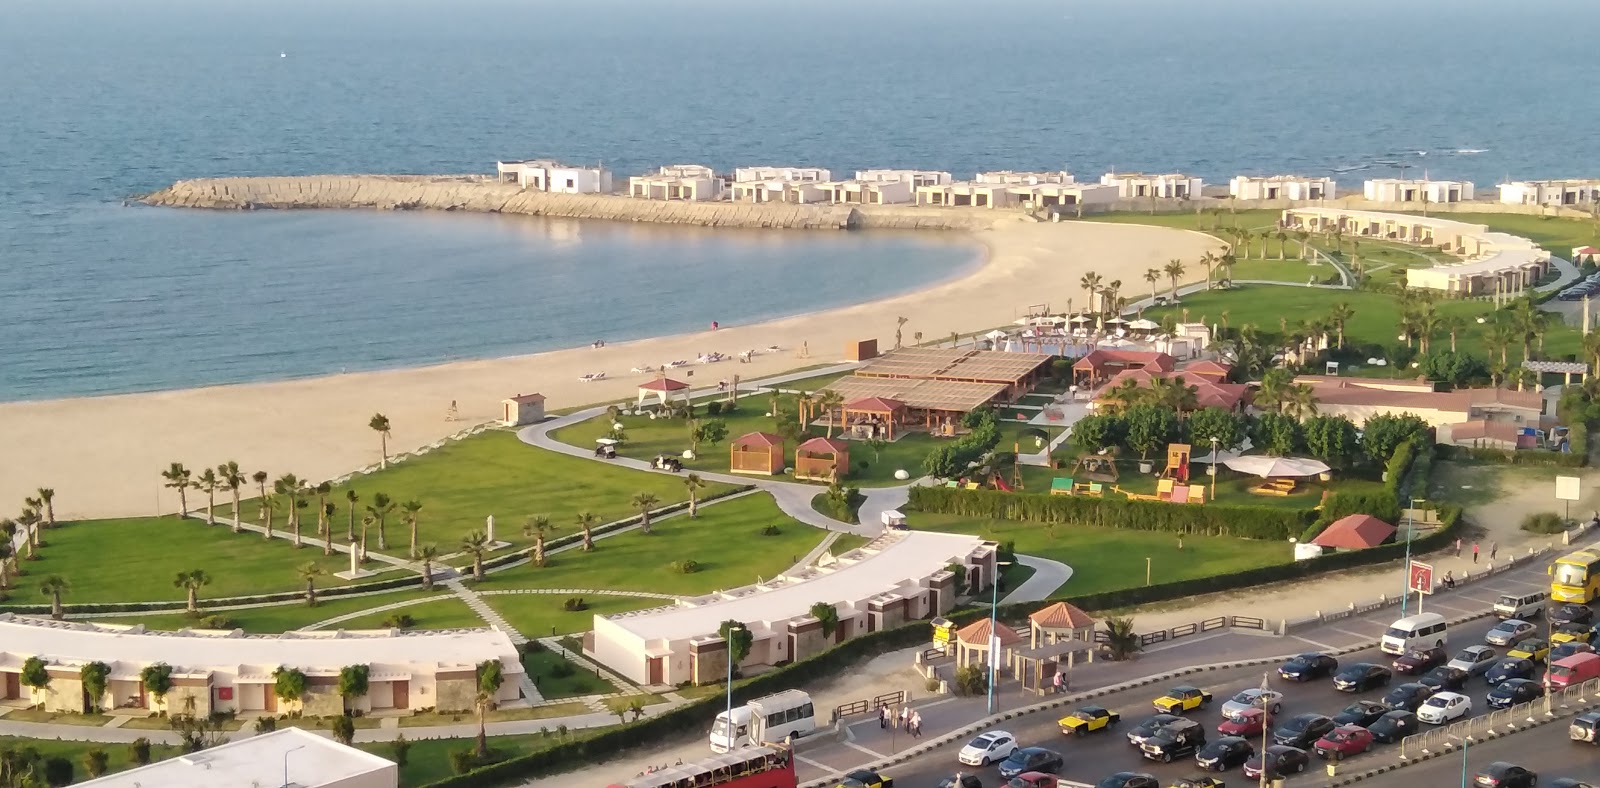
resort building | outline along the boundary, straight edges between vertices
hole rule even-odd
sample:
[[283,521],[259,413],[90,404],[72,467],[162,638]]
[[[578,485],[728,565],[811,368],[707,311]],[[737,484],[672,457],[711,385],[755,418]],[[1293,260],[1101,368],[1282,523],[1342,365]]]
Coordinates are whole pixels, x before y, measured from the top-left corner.
[[949,183],[918,186],[915,190],[915,200],[918,205],[944,207],[1008,207],[1020,202],[1011,185],[996,182],[960,181]]
[[913,187],[942,184],[954,182],[950,172],[938,171],[873,169],[856,171],[854,177],[856,181],[872,183],[907,182]]
[[1044,172],[995,171],[977,173],[972,181],[977,183],[1010,185],[1015,186],[1035,186],[1043,184],[1075,184],[1074,176],[1064,171]]
[[1096,348],[1075,362],[1072,367],[1075,381],[1080,385],[1097,386],[1126,370],[1143,370],[1158,374],[1168,374],[1176,369],[1176,361],[1173,356],[1162,352],[1107,348]]
[[908,428],[919,428],[947,435],[954,434],[965,414],[988,405],[1010,403],[1032,390],[1056,357],[1049,355],[995,351],[925,348],[905,348],[885,354],[821,390],[839,392],[844,403],[836,423],[843,426],[841,436],[865,438],[904,435]]
[[611,192],[613,184],[610,171],[602,167],[576,167],[549,160],[497,161],[497,176],[500,183],[517,183],[521,189],[555,193],[586,194]]
[[1163,198],[1168,199],[1193,199],[1202,195],[1203,182],[1201,178],[1175,173],[1164,174],[1118,173],[1113,172],[1102,175],[1100,184],[1116,187],[1119,199]]
[[400,779],[397,763],[297,727],[285,727],[271,732],[242,738],[214,747],[80,783],[78,788],[213,788],[257,786],[308,788],[397,788]]
[[1521,181],[1498,184],[1499,201],[1504,204],[1556,206],[1586,208],[1600,202],[1600,179],[1568,179],[1562,180]]
[[[718,682],[728,674],[728,643],[717,634],[723,621],[741,621],[753,636],[751,647],[738,668],[777,665],[808,658],[852,637],[947,613],[956,603],[957,576],[946,567],[963,567],[966,588],[987,589],[997,571],[995,545],[970,535],[888,530],[868,545],[794,574],[783,574],[761,583],[690,599],[666,607],[595,617],[593,631],[584,636],[584,654],[639,684],[653,687]],[[834,605],[839,620],[833,634],[824,636],[822,622],[811,615],[811,606],[820,602]]]
[[723,199],[725,183],[711,168],[701,165],[673,165],[660,167],[657,174],[634,176],[629,179],[629,195],[636,198],[659,200],[712,201]]
[[1387,203],[1456,203],[1474,199],[1474,183],[1467,181],[1441,181],[1425,179],[1397,179],[1389,178],[1364,181],[1363,197],[1369,201]]
[[1156,379],[1160,378],[1196,389],[1195,409],[1215,407],[1234,412],[1241,411],[1248,401],[1250,389],[1247,385],[1228,383],[1213,375],[1187,370],[1167,373],[1141,368],[1123,370],[1113,375],[1100,390],[1092,405],[1095,411],[1118,408],[1120,406],[1106,397],[1107,393],[1128,385],[1146,389],[1152,388]]
[[1333,199],[1336,193],[1335,181],[1330,177],[1313,177],[1292,175],[1254,176],[1238,175],[1229,181],[1229,196],[1242,200],[1276,200],[1283,199],[1299,201]]
[[[279,635],[247,635],[239,631],[146,631],[142,625],[91,624],[0,614],[0,705],[41,704],[50,711],[82,712],[84,702],[80,668],[89,662],[102,661],[112,668],[106,694],[100,701],[107,710],[182,711],[192,699],[196,715],[204,717],[214,712],[279,713],[280,702],[274,692],[274,671],[281,666],[299,670],[308,677],[308,694],[298,706],[280,711],[303,710],[309,716],[337,716],[347,708],[337,691],[339,673],[345,666],[362,665],[369,668],[369,693],[348,703],[352,711],[407,710],[469,711],[475,706],[477,664],[490,659],[500,660],[505,681],[496,700],[503,703],[519,700],[524,673],[516,648],[506,634],[495,629],[402,632],[390,630],[292,632]],[[171,666],[174,689],[161,699],[149,695],[141,681],[141,670],[158,662]],[[45,661],[51,683],[40,691],[19,683],[23,664],[33,656]]]
[[1550,270],[1550,254],[1528,239],[1510,234],[1490,231],[1487,226],[1441,218],[1335,208],[1308,207],[1285,210],[1280,224],[1286,228],[1320,233],[1337,231],[1349,237],[1382,239],[1436,248],[1464,259],[1405,271],[1408,287],[1430,289],[1464,296],[1520,292],[1536,284]]
[[1436,429],[1436,442],[1446,444],[1508,432],[1507,427],[1489,425],[1509,425],[1510,429],[1538,428],[1543,424],[1544,398],[1540,392],[1522,392],[1496,388],[1471,388],[1438,393],[1428,381],[1386,381],[1373,379],[1318,376],[1298,376],[1294,382],[1313,386],[1318,415],[1347,417],[1360,429],[1370,417],[1382,415],[1414,415]]
[[993,180],[987,181],[975,180],[917,187],[916,192],[916,204],[923,206],[945,206],[1004,207],[1023,205],[1042,208],[1085,205],[1104,205],[1113,203],[1118,199],[1115,187],[1092,184],[1079,184],[1070,182],[1006,183]]
[[731,199],[736,202],[761,203],[778,202],[802,204],[811,203],[827,203],[831,194],[820,186],[832,180],[831,170],[823,168],[772,167],[747,167],[737,169],[730,189]]
[[826,182],[818,185],[827,195],[827,202],[834,204],[874,204],[881,205],[910,203],[914,200],[913,185],[910,181],[865,181],[851,180]]
[[794,182],[821,182],[833,180],[831,170],[824,168],[779,167],[765,166],[736,168],[734,178],[734,184],[771,181]]

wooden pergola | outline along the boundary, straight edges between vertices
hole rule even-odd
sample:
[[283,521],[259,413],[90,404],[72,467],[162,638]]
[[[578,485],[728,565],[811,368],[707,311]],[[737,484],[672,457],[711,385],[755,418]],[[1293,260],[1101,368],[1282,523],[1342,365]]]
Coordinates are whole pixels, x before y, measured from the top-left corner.
[[844,429],[848,430],[852,422],[852,414],[861,417],[857,423],[872,427],[872,437],[877,437],[877,429],[881,426],[886,430],[885,439],[891,441],[895,439],[895,424],[903,422],[907,409],[906,403],[895,399],[880,397],[865,397],[845,403],[842,407]]
[[785,448],[784,439],[778,435],[759,431],[742,435],[730,443],[730,470],[735,473],[745,473],[775,475],[782,472],[785,462]]
[[796,451],[794,478],[833,482],[840,481],[849,471],[848,445],[842,440],[820,437],[815,437],[799,445]]
[[991,640],[996,640],[1003,651],[1009,651],[1024,640],[1015,630],[1003,623],[994,623],[988,617],[976,621],[957,631],[956,636],[956,666],[961,667],[971,664],[989,665],[993,659],[996,666],[1010,665],[1011,661],[1006,654],[990,655]]

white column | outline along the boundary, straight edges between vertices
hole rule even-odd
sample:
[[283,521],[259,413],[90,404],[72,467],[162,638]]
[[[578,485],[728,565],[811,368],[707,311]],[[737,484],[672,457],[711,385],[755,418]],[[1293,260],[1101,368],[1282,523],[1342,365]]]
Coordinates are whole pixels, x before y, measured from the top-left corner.
[[350,551],[350,574],[355,577],[359,572],[359,547],[357,543],[352,543]]
[[495,541],[495,520],[493,514],[486,517],[486,534],[488,542],[492,545]]

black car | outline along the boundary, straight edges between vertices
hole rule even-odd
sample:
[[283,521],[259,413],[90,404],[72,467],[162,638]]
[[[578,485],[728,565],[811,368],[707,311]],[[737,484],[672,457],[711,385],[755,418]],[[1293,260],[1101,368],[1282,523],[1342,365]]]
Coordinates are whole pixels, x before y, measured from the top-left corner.
[[1246,778],[1253,779],[1259,778],[1263,771],[1263,763],[1267,776],[1275,778],[1304,772],[1310,761],[1309,755],[1305,750],[1285,745],[1271,745],[1264,753],[1254,756],[1245,763],[1243,771]]
[[1387,667],[1371,663],[1357,663],[1340,670],[1334,677],[1335,689],[1347,692],[1360,692],[1388,685],[1392,679],[1392,671]]
[[1378,701],[1362,700],[1351,704],[1331,719],[1338,725],[1351,724],[1366,728],[1392,709]]
[[981,780],[975,775],[963,773],[958,773],[949,777],[945,778],[939,783],[938,788],[984,788]]
[[1195,759],[1198,766],[1207,771],[1227,771],[1240,766],[1254,755],[1254,747],[1250,741],[1241,737],[1230,736],[1221,738],[1208,744],[1196,753]]
[[1194,720],[1185,720],[1165,726],[1143,742],[1140,747],[1142,756],[1148,759],[1169,763],[1181,757],[1187,757],[1195,753],[1206,744],[1205,726]]
[[1315,742],[1338,726],[1330,717],[1315,713],[1303,713],[1293,717],[1274,731],[1274,739],[1277,744],[1308,750]]
[[1414,712],[1407,710],[1401,709],[1389,711],[1367,728],[1377,741],[1387,743],[1395,742],[1418,731],[1420,724]]
[[1506,658],[1498,662],[1486,672],[1485,679],[1492,688],[1507,680],[1515,678],[1532,678],[1536,671],[1535,664],[1530,660],[1522,658]]
[[1457,691],[1464,687],[1471,677],[1471,673],[1463,669],[1440,665],[1418,679],[1418,683],[1426,685],[1437,691]]
[[1436,666],[1446,664],[1451,656],[1441,647],[1436,646],[1427,648],[1413,650],[1397,658],[1392,662],[1392,666],[1395,671],[1404,674],[1420,674]]
[[1339,663],[1334,657],[1320,652],[1310,652],[1295,656],[1283,664],[1278,670],[1280,677],[1294,681],[1306,681],[1332,675],[1338,671]]
[[1435,689],[1419,682],[1411,682],[1397,686],[1383,697],[1382,701],[1392,709],[1403,709],[1411,711],[1415,711],[1430,697],[1435,693]]
[[1588,625],[1593,623],[1595,615],[1594,610],[1586,605],[1573,603],[1563,604],[1563,605],[1549,613],[1548,618],[1550,625],[1558,628],[1564,624],[1573,623]]
[[1014,750],[1011,755],[999,764],[999,773],[1002,778],[1007,780],[1022,773],[1032,771],[1057,774],[1064,764],[1064,759],[1059,753],[1040,747],[1028,747]]
[[1555,780],[1548,784],[1548,788],[1595,788],[1595,783],[1586,782],[1573,778],[1568,778],[1564,777]]
[[1128,772],[1118,772],[1097,782],[1094,788],[1161,788],[1160,782],[1152,775],[1146,773]]
[[1531,679],[1518,678],[1505,680],[1499,684],[1487,694],[1487,705],[1492,708],[1505,708],[1541,697],[1545,694],[1545,689],[1540,683]]
[[1537,781],[1537,774],[1523,767],[1502,761],[1492,763],[1474,776],[1474,784],[1488,788],[1534,788]]
[[1172,724],[1184,721],[1186,718],[1171,714],[1157,714],[1146,719],[1133,729],[1127,733],[1128,742],[1136,746],[1140,746],[1148,739],[1163,728]]

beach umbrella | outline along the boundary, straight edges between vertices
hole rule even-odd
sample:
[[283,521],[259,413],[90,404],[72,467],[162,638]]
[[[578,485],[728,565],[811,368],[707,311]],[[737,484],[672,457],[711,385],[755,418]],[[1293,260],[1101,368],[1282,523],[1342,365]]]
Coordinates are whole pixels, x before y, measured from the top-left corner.
[[1108,325],[1127,325],[1129,322],[1120,317],[1114,317],[1104,322]]
[[985,337],[991,340],[1001,340],[1007,338],[1008,334],[1005,332],[997,329],[987,333]]
[[1326,463],[1312,459],[1273,457],[1254,455],[1224,460],[1223,464],[1233,470],[1265,478],[1280,477],[1306,477],[1328,472],[1330,468]]
[[1141,318],[1129,324],[1129,328],[1133,330],[1144,331],[1152,331],[1160,329],[1160,325],[1154,321],[1145,318]]
[[1089,317],[1082,315],[1075,315],[1068,322],[1075,324],[1082,324],[1092,322]]

